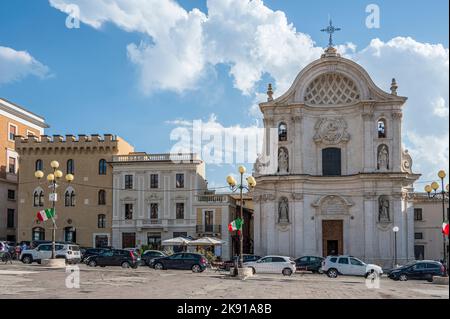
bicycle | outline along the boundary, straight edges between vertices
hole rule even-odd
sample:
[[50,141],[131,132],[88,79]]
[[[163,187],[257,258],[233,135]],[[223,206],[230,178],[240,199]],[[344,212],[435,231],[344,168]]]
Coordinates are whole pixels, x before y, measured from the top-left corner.
[[1,261],[5,263],[6,265],[8,262],[9,261],[11,265],[12,263],[13,258],[10,252],[4,252],[1,257]]

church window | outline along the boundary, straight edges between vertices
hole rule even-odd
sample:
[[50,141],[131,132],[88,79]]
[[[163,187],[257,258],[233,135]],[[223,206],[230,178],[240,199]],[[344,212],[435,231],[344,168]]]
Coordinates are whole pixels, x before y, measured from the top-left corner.
[[287,127],[286,123],[283,123],[283,122],[279,124],[278,129],[278,135],[279,141],[287,141]]
[[377,127],[378,134],[378,138],[386,138],[386,121],[384,119],[380,119],[378,122]]
[[322,174],[325,176],[340,176],[341,174],[341,149],[339,148],[326,148],[322,150]]

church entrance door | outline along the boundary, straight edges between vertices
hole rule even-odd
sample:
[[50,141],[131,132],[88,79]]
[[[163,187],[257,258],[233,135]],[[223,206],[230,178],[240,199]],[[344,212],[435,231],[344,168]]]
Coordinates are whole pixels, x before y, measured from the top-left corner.
[[323,257],[330,255],[339,255],[343,254],[343,220],[322,220],[322,239]]

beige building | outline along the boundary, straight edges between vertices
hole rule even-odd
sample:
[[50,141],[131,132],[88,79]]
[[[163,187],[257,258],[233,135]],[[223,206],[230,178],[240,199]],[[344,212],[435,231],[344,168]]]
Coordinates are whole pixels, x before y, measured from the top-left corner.
[[113,246],[117,248],[137,247],[148,245],[154,249],[161,249],[161,240],[182,236],[195,236],[197,223],[196,212],[193,208],[197,192],[206,190],[205,171],[205,163],[194,154],[159,154],[133,153],[128,155],[114,156],[112,162],[114,176],[113,181],[114,188],[113,201]]
[[[430,199],[426,193],[414,193],[414,248],[415,258],[419,260],[427,259],[430,260],[439,260],[443,259],[443,244],[442,227],[443,221],[442,202],[442,198],[438,198]],[[449,207],[448,197],[445,202],[445,213],[447,219]],[[447,255],[449,251],[448,239],[447,237],[446,243]]]
[[19,202],[18,239],[23,241],[51,239],[52,222],[48,221],[43,223],[37,220],[36,215],[39,210],[51,207],[49,183],[45,179],[37,180],[34,176],[35,170],[42,170],[46,175],[51,172],[50,161],[57,160],[64,175],[71,173],[75,178],[70,184],[62,178],[58,183],[56,209],[57,221],[56,240],[73,241],[85,247],[111,246],[112,204],[112,169],[109,164],[115,155],[127,154],[133,151],[133,147],[119,137],[109,134],[103,136],[97,135],[81,135],[77,138],[73,135],[62,136],[58,135],[50,136],[43,135],[39,138],[33,137],[24,138],[20,136],[15,137],[16,149],[20,157],[20,163],[21,169],[19,179],[20,187],[18,197]]
[[48,127],[43,117],[36,115],[25,109],[15,104],[4,99],[0,98],[0,200],[0,240],[16,241],[17,237],[17,201],[17,194],[18,172],[19,168],[18,161],[18,154],[15,149],[15,143],[14,139],[15,135],[34,135],[39,136],[44,133],[44,129]]
[[[215,254],[225,260],[229,259],[238,252],[239,242],[235,232],[231,233],[228,229],[228,224],[239,216],[240,208],[240,199],[239,195],[226,193],[222,194],[217,194],[213,191],[206,191],[197,195],[194,207],[197,216],[196,237],[210,237],[219,238],[225,242],[225,245],[215,247]],[[244,223],[243,227],[244,245],[244,253],[253,253],[253,201],[250,195],[244,193],[243,200]]]

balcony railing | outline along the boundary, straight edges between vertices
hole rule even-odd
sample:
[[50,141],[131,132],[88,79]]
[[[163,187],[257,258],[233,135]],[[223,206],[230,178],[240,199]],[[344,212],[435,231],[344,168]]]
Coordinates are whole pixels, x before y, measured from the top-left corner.
[[113,156],[113,162],[166,162],[170,161],[177,162],[191,162],[196,160],[200,160],[197,154],[190,153],[180,154],[172,154],[168,153],[160,154],[144,154],[138,153],[140,154],[135,154],[121,155]]
[[142,225],[144,226],[153,225],[162,225],[162,219],[146,219],[142,221]]
[[221,225],[197,225],[196,228],[196,232],[200,234],[211,233],[221,233]]
[[227,194],[203,194],[201,195],[197,195],[197,201],[202,202],[216,202],[214,203],[221,202],[225,203],[228,201],[229,197]]

